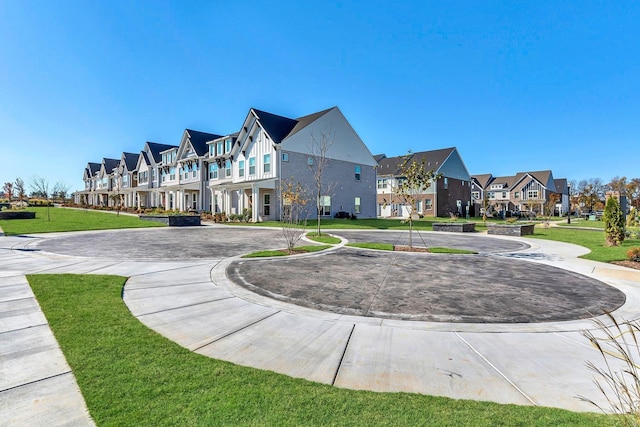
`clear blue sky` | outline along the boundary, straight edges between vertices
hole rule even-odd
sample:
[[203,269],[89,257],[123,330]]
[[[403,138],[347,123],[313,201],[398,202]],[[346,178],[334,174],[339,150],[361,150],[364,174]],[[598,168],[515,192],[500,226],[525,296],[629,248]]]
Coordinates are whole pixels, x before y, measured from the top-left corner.
[[640,177],[640,2],[618,1],[509,2],[505,1],[395,1],[239,1],[92,1],[0,0],[0,184],[20,177],[28,183],[34,174],[81,189],[83,170],[88,161],[100,162],[103,157],[119,157],[123,151],[139,152],[146,140],[178,145],[185,127],[222,134],[237,131],[251,106],[289,117],[299,117],[337,104],[373,154],[401,155],[407,152],[457,146],[471,174],[511,175],[519,171],[551,169],[556,177],[575,179],[599,177],[607,182],[614,176]]

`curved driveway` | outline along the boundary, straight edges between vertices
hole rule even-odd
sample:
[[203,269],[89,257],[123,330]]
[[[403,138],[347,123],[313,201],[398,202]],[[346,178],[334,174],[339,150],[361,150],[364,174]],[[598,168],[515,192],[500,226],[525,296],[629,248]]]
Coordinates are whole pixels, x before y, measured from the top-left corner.
[[[269,261],[240,261],[234,256],[257,249],[280,247],[284,244],[279,230],[203,227],[185,229],[154,229],[45,235],[32,239],[13,239],[11,256],[0,258],[0,275],[24,274],[38,271],[129,275],[123,298],[134,316],[153,329],[193,351],[224,360],[342,387],[380,391],[405,391],[467,399],[561,407],[573,410],[595,410],[574,396],[582,395],[603,403],[584,362],[601,363],[598,354],[578,332],[593,325],[580,314],[566,316],[568,320],[525,319],[536,323],[512,321],[484,323],[459,317],[455,322],[402,320],[395,317],[361,316],[315,309],[272,298],[268,289],[260,294],[230,280],[226,271],[242,273],[233,280],[247,280],[242,266],[264,266],[264,277],[280,272],[276,282],[307,263],[324,265],[326,274],[332,274],[342,265],[357,265],[360,254],[370,253],[346,248],[324,254]],[[496,238],[483,235],[463,236],[426,232],[429,246],[449,246],[468,243],[484,247],[476,258],[507,271],[516,265],[529,271],[525,276],[512,275],[525,286],[529,280],[561,286],[553,277],[574,278],[591,288],[581,297],[597,304],[602,296],[587,297],[592,292],[603,292],[614,300],[621,295],[601,282],[623,291],[627,299],[615,314],[625,319],[640,318],[640,272],[575,258],[586,251],[574,245],[532,239]],[[462,260],[448,275],[459,292],[474,282]],[[412,264],[418,274],[436,266],[441,270],[457,258],[449,256]],[[353,239],[393,238],[392,232],[335,232]],[[384,264],[392,278],[397,276],[392,264],[400,259],[397,253],[375,253],[374,257]],[[571,291],[578,291],[576,283],[566,283],[562,300],[573,303]],[[538,303],[534,288],[524,301],[531,307]],[[479,292],[469,300],[491,299],[491,292]],[[405,254],[402,261],[427,259],[418,254]],[[376,261],[369,260],[367,272],[375,274]],[[410,293],[399,301],[412,301]],[[260,268],[252,268],[255,275],[260,276]],[[553,300],[552,288],[545,297]],[[487,275],[500,277],[499,270]],[[446,280],[438,284],[446,290]],[[548,304],[540,304],[541,313]],[[432,244],[442,238],[443,244]],[[482,265],[474,273],[483,272]]]

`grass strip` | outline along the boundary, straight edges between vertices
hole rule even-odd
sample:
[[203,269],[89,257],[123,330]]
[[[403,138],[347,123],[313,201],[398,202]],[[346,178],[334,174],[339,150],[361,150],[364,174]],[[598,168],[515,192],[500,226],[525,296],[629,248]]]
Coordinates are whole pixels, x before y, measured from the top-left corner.
[[164,224],[148,221],[143,221],[136,217],[128,215],[119,215],[112,213],[96,211],[59,208],[36,207],[25,210],[36,213],[36,219],[4,220],[0,220],[0,226],[6,235],[15,235],[35,233],[62,232],[92,230],[153,227],[164,226]]
[[531,407],[452,399],[405,393],[380,393],[342,389],[211,359],[191,352],[147,328],[131,315],[120,297],[125,278],[116,276],[63,274],[59,275],[29,275],[28,280],[75,375],[92,417],[98,426],[109,425],[243,425],[252,426],[275,425],[290,426],[311,425],[390,426],[421,425],[444,426],[509,426],[516,425],[539,426],[590,426],[611,425],[613,418],[597,414],[576,413],[558,409]]
[[470,250],[452,248],[438,247],[431,247],[427,249],[430,253],[451,254],[476,254],[478,253]]
[[367,242],[355,242],[351,243],[348,243],[346,246],[361,248],[378,250],[393,251],[394,249],[394,245],[389,243]]
[[[242,256],[242,258],[252,258],[267,257],[286,256],[290,255],[287,249],[279,249],[277,250],[269,250],[259,251],[248,254]],[[294,249],[294,254],[316,252],[327,249],[331,247],[330,245],[311,245],[307,246],[296,246]]]
[[341,241],[341,239],[327,234],[322,234],[318,237],[317,232],[311,232],[306,234],[306,237],[311,240],[321,243],[332,245],[339,244]]

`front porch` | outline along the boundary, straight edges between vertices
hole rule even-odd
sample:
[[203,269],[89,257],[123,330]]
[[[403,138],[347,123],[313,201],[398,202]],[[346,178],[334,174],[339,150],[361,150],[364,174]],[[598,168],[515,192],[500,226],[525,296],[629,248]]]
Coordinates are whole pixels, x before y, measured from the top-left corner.
[[251,210],[251,222],[258,222],[280,220],[280,202],[276,190],[276,179],[267,179],[262,181],[238,183],[226,183],[210,186],[211,198],[211,210],[214,214],[223,212],[229,215],[236,215],[245,213]]

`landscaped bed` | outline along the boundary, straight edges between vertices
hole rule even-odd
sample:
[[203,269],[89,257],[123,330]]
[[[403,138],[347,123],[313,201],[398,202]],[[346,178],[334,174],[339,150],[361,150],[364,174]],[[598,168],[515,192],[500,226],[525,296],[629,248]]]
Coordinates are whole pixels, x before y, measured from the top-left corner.
[[475,232],[475,223],[467,222],[444,222],[442,223],[433,223],[433,231],[448,232]]
[[138,217],[144,221],[149,221],[158,222],[170,226],[201,226],[201,217],[198,215],[163,215],[143,214]]

